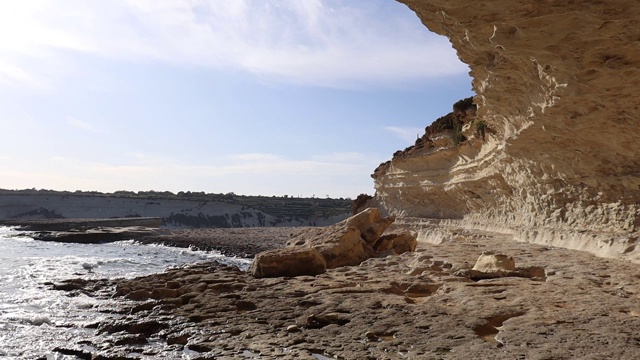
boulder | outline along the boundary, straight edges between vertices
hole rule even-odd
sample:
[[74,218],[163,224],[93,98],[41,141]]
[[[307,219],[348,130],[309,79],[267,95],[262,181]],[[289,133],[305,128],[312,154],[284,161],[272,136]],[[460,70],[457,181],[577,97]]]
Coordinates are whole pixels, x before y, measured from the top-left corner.
[[477,260],[472,270],[483,272],[497,272],[502,271],[507,272],[516,270],[515,263],[513,257],[509,257],[505,255],[499,254],[494,254],[482,253]]
[[252,275],[257,278],[268,277],[311,275],[317,275],[326,272],[327,265],[322,255],[314,248],[291,247],[266,251],[259,254],[254,259],[249,270]]
[[316,249],[322,256],[326,262],[326,266],[328,269],[337,267],[358,265],[363,261],[374,256],[373,248],[366,243],[362,238],[360,232],[357,228],[350,226],[345,227],[346,223],[343,222],[327,227],[304,232],[298,235],[289,242],[294,246],[299,246]]
[[417,244],[417,233],[409,231],[401,233],[394,233],[386,235],[381,236],[374,245],[374,249],[376,253],[383,253],[392,250],[398,255],[406,252],[410,252],[415,251]]
[[406,252],[412,252],[416,250],[417,244],[417,233],[413,232],[404,232],[392,240],[393,244],[393,248],[398,255],[402,254]]
[[359,230],[362,238],[364,240],[372,247],[391,223],[392,224],[396,219],[393,217],[382,218],[378,208],[368,208],[363,211],[335,225],[342,227],[347,226],[353,226]]
[[[372,257],[376,256],[376,252],[402,253],[408,251],[414,251],[417,244],[416,233],[410,232],[388,235],[381,240],[381,235],[395,219],[391,217],[383,218],[377,208],[369,208],[343,221],[327,227],[310,229],[297,234],[288,241],[285,248],[268,251],[257,255],[251,267],[251,273],[256,277],[311,275],[319,274],[329,269],[345,266],[355,266]],[[322,267],[320,263],[319,256],[323,260]],[[374,250],[376,244],[380,245]]]

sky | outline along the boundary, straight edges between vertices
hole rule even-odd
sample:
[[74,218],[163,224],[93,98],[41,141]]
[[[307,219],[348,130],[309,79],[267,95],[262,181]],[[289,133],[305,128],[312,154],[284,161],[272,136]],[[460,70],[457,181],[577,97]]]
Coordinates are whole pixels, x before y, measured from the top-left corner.
[[433,120],[451,111],[454,101],[473,95],[467,66],[461,63],[447,39],[429,32],[405,5],[389,0],[32,0],[0,2],[0,188],[102,191],[197,191],[251,195],[356,197],[360,193],[374,194],[372,172],[380,163],[390,159],[394,151],[409,147]]

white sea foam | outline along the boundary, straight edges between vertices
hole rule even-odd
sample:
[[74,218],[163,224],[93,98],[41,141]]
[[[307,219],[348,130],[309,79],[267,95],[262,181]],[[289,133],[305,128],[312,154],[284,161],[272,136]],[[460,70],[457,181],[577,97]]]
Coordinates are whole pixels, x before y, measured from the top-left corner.
[[141,245],[131,241],[126,241],[97,245],[71,244],[35,241],[27,236],[15,237],[19,232],[12,228],[0,227],[0,350],[0,356],[14,358],[56,357],[50,351],[57,346],[65,346],[95,336],[92,330],[87,330],[82,326],[105,319],[105,315],[96,310],[103,306],[110,307],[114,304],[109,300],[99,300],[83,295],[70,297],[63,292],[51,290],[44,283],[58,283],[66,279],[79,278],[89,279],[131,277],[161,272],[168,267],[211,260],[223,261],[247,269],[249,260],[228,258],[214,252],[206,252],[160,246]]

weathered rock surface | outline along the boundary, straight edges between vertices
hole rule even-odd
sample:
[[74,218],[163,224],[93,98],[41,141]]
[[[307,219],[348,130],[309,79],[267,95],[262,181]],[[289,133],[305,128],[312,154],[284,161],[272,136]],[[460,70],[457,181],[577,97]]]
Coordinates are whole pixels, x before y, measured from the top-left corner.
[[[640,221],[640,106],[637,100],[637,81],[640,77],[640,6],[629,0],[572,2],[523,0],[505,2],[446,0],[399,0],[411,8],[431,31],[448,37],[462,61],[470,66],[477,109],[476,119],[465,123],[461,130],[466,140],[458,145],[436,139],[431,146],[423,146],[407,156],[398,156],[374,175],[377,192],[375,202],[397,217],[440,218],[442,223],[511,233],[518,240],[585,250],[604,256],[622,257],[636,261],[640,258],[640,247],[636,246]],[[481,123],[485,132],[477,131]],[[443,137],[451,139],[451,132]]]
[[[332,269],[321,275],[290,278],[256,278],[233,267],[211,264],[169,270],[165,273],[110,283],[75,282],[59,288],[96,294],[123,299],[123,307],[115,310],[113,320],[92,324],[102,335],[90,344],[69,344],[68,349],[77,349],[105,359],[150,357],[160,359],[180,358],[186,349],[198,359],[264,358],[305,359],[320,355],[333,359],[637,359],[640,355],[640,280],[637,275],[637,265],[621,260],[599,258],[584,252],[511,241],[510,235],[493,234],[439,226],[443,241],[439,245],[420,242],[416,251],[393,257],[369,259],[357,266]],[[491,252],[515,259],[515,271],[477,272],[483,274],[501,274],[495,277],[474,278],[472,268],[481,254]],[[525,269],[536,269],[539,276],[525,276]],[[166,344],[162,350],[157,350],[159,344]]]
[[[385,230],[396,220],[392,217],[382,218],[378,208],[369,208],[339,223],[323,228],[313,228],[302,232],[288,240],[286,249],[277,249],[260,254],[253,261],[250,272],[258,277],[266,277],[312,275],[323,273],[325,269],[330,269],[345,266],[353,266],[380,253],[389,254],[398,254],[415,250],[417,233],[408,232],[386,235],[381,237]],[[318,256],[324,260],[319,261]]]
[[327,264],[324,258],[320,252],[314,248],[290,247],[289,248],[272,250],[258,254],[252,263],[250,270],[251,274],[255,277],[299,276],[300,275],[316,275],[324,273],[327,268]]

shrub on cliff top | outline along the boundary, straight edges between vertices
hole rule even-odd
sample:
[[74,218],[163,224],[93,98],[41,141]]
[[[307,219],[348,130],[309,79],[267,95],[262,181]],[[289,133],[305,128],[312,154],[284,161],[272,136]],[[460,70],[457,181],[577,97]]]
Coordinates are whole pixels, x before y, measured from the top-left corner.
[[454,103],[453,108],[454,112],[465,112],[469,110],[470,109],[476,109],[476,105],[473,102],[473,97],[469,97],[458,101]]

